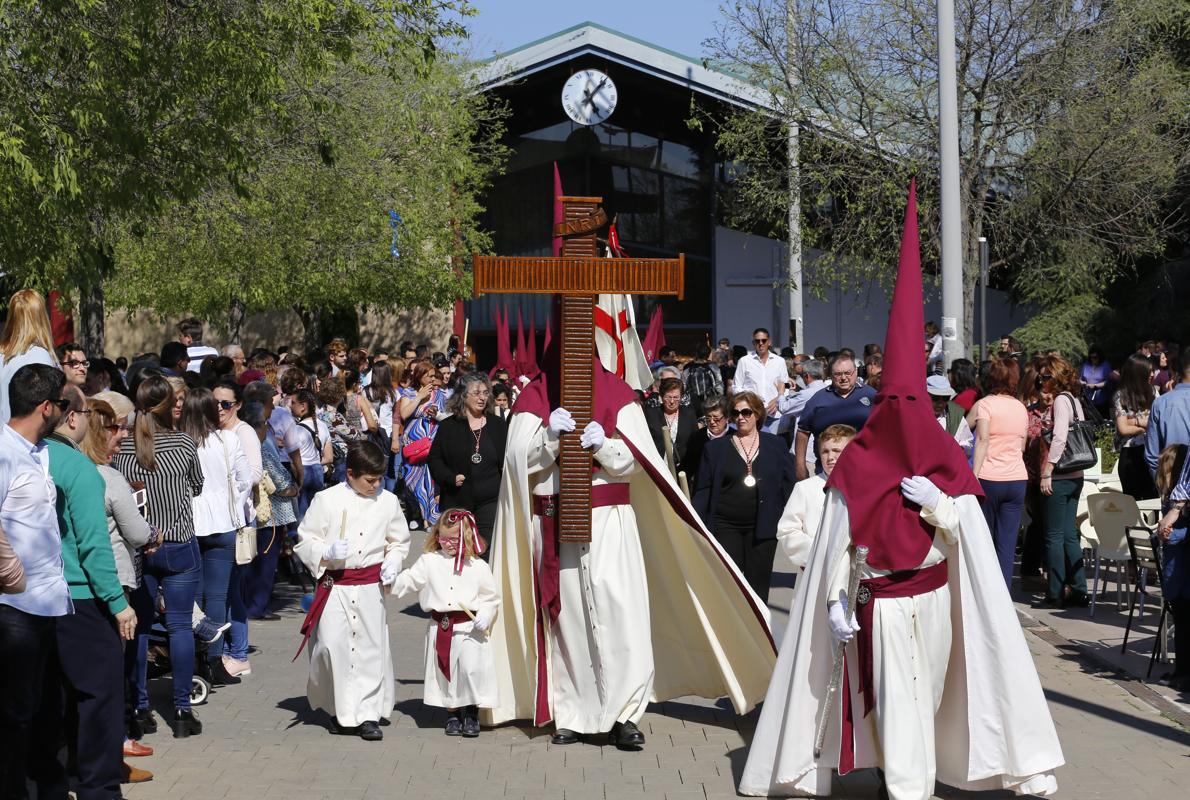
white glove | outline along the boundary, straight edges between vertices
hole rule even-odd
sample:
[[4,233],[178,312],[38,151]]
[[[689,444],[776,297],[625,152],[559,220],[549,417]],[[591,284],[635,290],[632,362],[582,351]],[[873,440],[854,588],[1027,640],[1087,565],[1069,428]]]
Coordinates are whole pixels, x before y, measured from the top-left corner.
[[551,412],[549,422],[548,428],[550,432],[557,436],[563,433],[574,431],[576,426],[573,418],[569,411],[560,407]]
[[382,564],[381,575],[381,581],[382,585],[389,586],[393,584],[401,569],[400,561],[394,560],[387,560]]
[[347,540],[339,539],[331,543],[327,548],[324,554],[324,560],[331,561],[343,560],[347,557],[349,546]]
[[592,420],[585,427],[580,439],[580,443],[583,448],[593,451],[597,450],[604,444],[606,437],[604,428],[599,422]]
[[925,510],[932,511],[937,508],[941,495],[940,489],[928,478],[921,476],[903,478],[900,484],[901,491],[905,498]]
[[473,629],[482,632],[487,632],[491,626],[492,620],[492,613],[487,610],[482,610],[477,613],[473,622]]
[[840,643],[850,642],[856,632],[861,629],[857,619],[853,618],[849,623],[846,618],[847,602],[845,597],[841,597],[840,601],[828,603],[828,621],[833,637]]

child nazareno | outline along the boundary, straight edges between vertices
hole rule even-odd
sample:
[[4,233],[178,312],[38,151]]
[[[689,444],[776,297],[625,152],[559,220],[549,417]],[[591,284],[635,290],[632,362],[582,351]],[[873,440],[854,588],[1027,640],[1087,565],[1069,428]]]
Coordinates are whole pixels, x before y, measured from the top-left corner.
[[379,722],[389,717],[394,707],[394,676],[382,588],[393,583],[410,548],[409,529],[396,496],[380,489],[386,466],[386,455],[372,442],[353,444],[346,455],[347,482],[316,493],[298,529],[299,541],[294,551],[318,582],[313,602],[302,627],[303,645],[309,637],[311,650],[307,695],[311,708],[327,710],[334,718],[332,732],[357,735],[370,742],[382,739]]
[[411,567],[398,575],[392,587],[392,593],[399,596],[417,591],[422,609],[431,613],[431,620],[426,637],[424,700],[426,705],[446,708],[449,713],[445,728],[446,735],[472,737],[479,736],[478,707],[493,707],[498,699],[492,650],[487,633],[499,609],[500,598],[491,569],[479,556],[483,553],[484,544],[477,531],[475,518],[470,512],[452,509],[443,513],[428,535],[423,553]]

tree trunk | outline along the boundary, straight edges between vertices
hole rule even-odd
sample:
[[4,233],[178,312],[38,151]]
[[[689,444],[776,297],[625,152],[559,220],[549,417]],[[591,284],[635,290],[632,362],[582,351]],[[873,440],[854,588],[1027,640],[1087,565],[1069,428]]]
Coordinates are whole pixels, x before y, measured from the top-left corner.
[[102,283],[98,282],[89,290],[84,289],[80,297],[78,327],[76,334],[79,343],[88,357],[96,358],[104,355],[105,345],[105,307]]
[[238,298],[233,297],[230,304],[228,326],[228,344],[241,345],[241,328],[246,315],[246,310],[243,301]]
[[320,348],[322,341],[322,309],[299,306],[295,308],[301,320],[304,328],[303,347],[303,354]]

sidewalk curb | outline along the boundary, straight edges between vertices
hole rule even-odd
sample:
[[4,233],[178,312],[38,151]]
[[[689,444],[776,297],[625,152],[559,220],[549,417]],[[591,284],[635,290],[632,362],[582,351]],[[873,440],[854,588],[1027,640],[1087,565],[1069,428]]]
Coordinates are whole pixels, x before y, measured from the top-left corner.
[[1155,690],[1142,680],[1129,674],[1091,650],[1080,646],[1063,637],[1054,629],[1027,612],[1017,608],[1017,612],[1022,624],[1022,628],[1058,650],[1096,668],[1104,678],[1111,681],[1134,697],[1151,706],[1159,713],[1179,726],[1190,733],[1190,714],[1179,705]]

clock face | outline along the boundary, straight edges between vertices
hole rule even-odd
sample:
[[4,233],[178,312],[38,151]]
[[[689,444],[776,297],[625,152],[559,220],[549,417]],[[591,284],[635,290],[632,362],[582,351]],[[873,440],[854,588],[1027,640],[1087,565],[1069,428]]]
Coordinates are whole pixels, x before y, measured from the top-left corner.
[[577,123],[584,125],[593,125],[601,123],[611,115],[616,106],[618,95],[615,85],[607,75],[597,70],[587,69],[574,74],[565,83],[562,92],[562,104],[569,117]]

